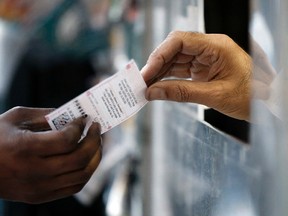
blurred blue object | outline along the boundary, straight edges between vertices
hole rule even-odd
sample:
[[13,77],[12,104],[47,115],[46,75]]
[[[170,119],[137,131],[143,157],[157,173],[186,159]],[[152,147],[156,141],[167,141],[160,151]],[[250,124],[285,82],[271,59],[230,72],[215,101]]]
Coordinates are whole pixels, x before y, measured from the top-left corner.
[[40,41],[45,45],[53,49],[55,52],[62,53],[72,56],[79,57],[85,57],[89,56],[93,53],[105,50],[109,47],[109,26],[106,26],[100,29],[93,29],[89,21],[89,17],[87,9],[82,1],[76,0],[65,0],[53,9],[47,17],[39,21],[38,26],[33,33],[33,39]]

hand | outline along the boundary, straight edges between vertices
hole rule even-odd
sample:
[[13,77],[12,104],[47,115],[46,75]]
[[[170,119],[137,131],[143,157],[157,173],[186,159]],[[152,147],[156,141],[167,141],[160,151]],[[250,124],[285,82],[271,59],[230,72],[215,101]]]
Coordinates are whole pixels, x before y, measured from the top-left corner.
[[[238,119],[249,120],[250,114],[250,80],[252,68],[252,61],[249,55],[243,50],[231,39],[227,36],[214,34],[206,34],[187,32],[172,32],[164,41],[150,56],[145,66],[142,70],[142,74],[149,88],[147,89],[146,96],[147,100],[169,100],[181,102],[190,102],[202,104],[212,108],[227,115]],[[161,80],[165,77],[173,76],[178,79]]]
[[0,147],[0,197],[4,199],[29,203],[40,203],[50,201],[68,196],[80,191],[87,182],[97,167],[101,159],[101,146],[100,125],[93,123],[84,139],[78,143],[85,125],[85,119],[77,119],[59,131],[51,131],[49,126],[44,117],[47,114],[53,110],[49,109],[42,109],[18,107],[10,110],[0,116],[0,132],[1,136]]
[[270,99],[271,85],[273,81],[277,75],[277,73],[271,64],[266,54],[259,44],[251,37],[250,40],[251,49],[253,50],[253,76],[252,80],[253,84],[252,83],[253,93],[253,97],[257,99],[266,100]]

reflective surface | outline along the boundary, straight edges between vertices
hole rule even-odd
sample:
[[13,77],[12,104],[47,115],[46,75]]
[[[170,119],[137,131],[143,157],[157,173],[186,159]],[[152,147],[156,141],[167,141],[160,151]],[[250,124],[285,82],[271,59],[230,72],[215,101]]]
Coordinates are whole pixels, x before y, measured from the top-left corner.
[[[287,97],[288,90],[287,85],[288,76],[287,72],[288,64],[287,58],[288,46],[287,37],[288,27],[287,20],[288,2],[283,0],[252,1],[250,37],[251,53],[254,63],[253,79],[261,82],[263,88],[259,89],[259,86],[253,86],[254,96],[252,100],[252,117],[251,136],[249,144],[245,144],[217,130],[206,123],[198,120],[197,111],[192,105],[163,102],[155,102],[152,106],[152,156],[151,210],[150,215],[179,215],[224,216],[228,215],[255,216],[288,215],[288,172],[287,113],[288,108]],[[163,10],[166,17],[173,16],[167,20],[176,20],[183,15],[174,4],[174,14],[169,14],[169,10],[164,9],[168,4],[164,4],[159,1],[155,1],[155,10],[159,11]],[[159,41],[162,35],[155,32],[155,44]],[[167,25],[164,32],[169,28],[173,30],[178,28],[172,25]],[[177,1],[178,4],[191,4],[191,1]]]
[[[113,184],[117,190],[109,194],[109,200],[106,211],[113,215],[146,215],[157,216],[161,215],[170,216],[174,215],[227,216],[277,216],[288,215],[288,172],[287,168],[288,160],[287,130],[288,102],[287,97],[288,63],[287,59],[288,47],[287,35],[288,31],[288,2],[284,0],[254,0],[251,9],[251,53],[254,59],[254,63],[263,70],[254,69],[254,78],[259,77],[265,87],[264,92],[269,93],[267,98],[253,98],[252,115],[252,123],[250,144],[245,144],[225,134],[203,121],[199,113],[199,107],[191,104],[181,104],[169,102],[153,102],[142,112],[137,120],[140,125],[137,135],[138,141],[134,140],[136,125],[132,124],[112,137],[117,137],[116,144],[121,141],[121,133],[124,145],[120,145],[109,151],[110,155],[106,155],[100,168],[101,174],[86,188],[87,193],[98,193],[106,177],[113,167],[125,161],[115,178]],[[128,57],[136,58],[139,64],[145,62],[148,55],[167,35],[172,30],[204,31],[203,20],[203,0],[146,0],[142,2],[144,7],[142,12],[146,23],[135,26],[128,22],[122,28],[127,34],[120,34],[117,27],[118,37],[114,37],[116,46],[114,64],[118,65]],[[5,85],[8,81],[13,62],[17,60],[18,53],[15,49],[11,52],[11,45],[3,42],[6,35],[0,33],[1,45],[1,71],[0,100],[5,92]],[[127,170],[131,170],[131,166],[137,174],[137,179],[133,176],[134,183],[128,186]],[[8,36],[14,46],[13,38],[19,42],[18,49],[22,48],[23,43],[14,33]],[[138,148],[139,143],[143,144],[141,155],[142,169],[138,170],[140,154]],[[106,22],[93,22],[99,19],[91,20],[96,29],[101,28]],[[129,38],[129,43],[123,45],[122,35]],[[141,191],[144,198],[144,206],[141,205]],[[129,208],[125,205],[127,201],[126,196],[129,196]],[[60,36],[72,36],[62,31]],[[140,185],[144,183],[144,190],[140,191]],[[107,62],[105,55],[101,62]],[[117,14],[111,18],[117,20]],[[144,46],[139,42],[144,39]],[[253,90],[260,90],[255,85]],[[69,42],[68,38],[61,42]],[[129,53],[123,58],[124,52]]]
[[[288,5],[287,1],[278,0],[274,1],[253,1],[251,33],[253,38],[251,44],[257,45],[253,47],[253,58],[255,65],[259,64],[263,71],[262,77],[269,74],[270,79],[266,80],[266,90],[268,93],[268,97],[264,99],[253,97],[253,121],[257,123],[253,125],[251,142],[253,147],[251,154],[253,158],[252,166],[260,168],[262,177],[259,188],[259,195],[261,192],[261,199],[258,200],[258,211],[259,215],[287,215],[288,210],[287,205],[288,180],[287,165],[287,154],[288,150],[287,135],[287,71],[287,54],[288,50],[287,37],[288,26],[286,21]],[[259,77],[260,73],[257,69],[254,69],[254,78]],[[263,50],[262,54],[258,51],[260,46]],[[254,91],[260,90],[254,85]]]
[[257,186],[261,180],[260,171],[258,168],[250,166],[250,146],[228,136],[212,127],[206,123],[196,120],[195,113],[191,112],[192,105],[163,102],[154,105],[154,114],[158,116],[154,122],[155,126],[163,130],[161,134],[157,133],[154,138],[154,168],[153,176],[155,181],[153,186],[152,193],[153,206],[152,215],[161,215],[164,211],[166,215],[211,215],[216,216],[245,215],[249,216],[256,215],[257,210],[254,198],[258,196]]

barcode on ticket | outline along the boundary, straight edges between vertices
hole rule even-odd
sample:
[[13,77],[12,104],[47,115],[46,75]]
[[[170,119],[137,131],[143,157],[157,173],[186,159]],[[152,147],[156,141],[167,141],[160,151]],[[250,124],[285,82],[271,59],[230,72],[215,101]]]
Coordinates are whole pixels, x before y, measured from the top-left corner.
[[58,130],[62,129],[62,128],[73,120],[69,115],[68,112],[65,112],[55,118],[51,120],[53,124],[57,131]]
[[97,122],[101,124],[101,133],[104,133],[127,119],[138,112],[148,101],[145,98],[145,92],[147,88],[146,84],[135,62],[132,60],[121,70],[109,78],[88,90],[77,97],[46,116],[47,121],[53,130],[59,130],[75,119],[81,116],[89,117],[93,121]]

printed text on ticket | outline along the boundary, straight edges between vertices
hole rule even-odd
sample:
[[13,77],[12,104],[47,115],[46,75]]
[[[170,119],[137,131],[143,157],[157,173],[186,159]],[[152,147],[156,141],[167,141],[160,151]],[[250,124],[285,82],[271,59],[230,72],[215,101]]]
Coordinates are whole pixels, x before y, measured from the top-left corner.
[[83,116],[87,116],[92,120],[101,124],[101,135],[126,120],[130,117],[138,112],[147,102],[145,98],[145,92],[147,88],[146,84],[135,62],[132,59],[124,68],[109,78],[98,84],[62,106],[46,116],[46,118],[50,126],[54,130],[58,130],[62,128],[67,124],[78,117]]

